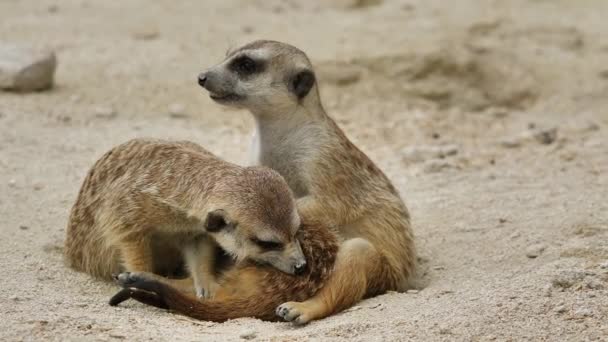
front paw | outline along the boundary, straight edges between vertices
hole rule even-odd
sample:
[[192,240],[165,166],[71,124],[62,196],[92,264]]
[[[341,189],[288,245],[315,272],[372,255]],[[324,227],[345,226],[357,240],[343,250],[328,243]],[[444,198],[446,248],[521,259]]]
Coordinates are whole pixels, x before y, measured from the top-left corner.
[[197,285],[196,290],[196,294],[199,299],[208,299],[213,298],[219,286],[219,284],[215,282],[208,282],[199,287]]
[[278,306],[275,312],[280,317],[284,319],[285,321],[292,322],[299,325],[306,324],[311,320],[308,315],[304,312],[302,303],[294,302],[288,302]]

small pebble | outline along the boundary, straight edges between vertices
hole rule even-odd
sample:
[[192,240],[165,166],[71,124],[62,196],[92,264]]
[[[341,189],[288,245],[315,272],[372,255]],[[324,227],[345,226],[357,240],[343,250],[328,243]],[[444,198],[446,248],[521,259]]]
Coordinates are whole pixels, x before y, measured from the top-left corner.
[[521,146],[523,144],[522,143],[521,139],[515,138],[506,138],[500,141],[500,145],[506,148],[516,148]]
[[160,35],[159,31],[155,28],[143,28],[136,30],[132,33],[132,37],[137,40],[147,41],[148,40],[154,40],[160,37]]
[[574,151],[563,151],[559,156],[561,160],[566,161],[570,161],[574,160],[577,156],[577,153]]
[[254,339],[257,335],[258,334],[254,331],[250,331],[240,334],[240,338],[248,340]]
[[528,258],[535,258],[542,254],[545,249],[546,249],[546,245],[542,244],[535,244],[530,246],[526,249],[526,253],[525,253]]
[[608,269],[608,261],[602,263],[598,266],[602,269]]
[[533,134],[533,136],[539,143],[548,145],[549,144],[553,143],[557,138],[557,128],[553,128],[549,129],[539,130]]
[[169,115],[174,118],[182,118],[187,117],[186,113],[185,112],[185,106],[179,103],[174,103],[170,105],[169,104],[168,109]]
[[439,329],[439,334],[443,335],[447,335],[452,333],[450,329],[445,327],[443,327]]
[[581,318],[584,317],[591,317],[593,316],[593,312],[591,309],[587,308],[580,308],[576,310],[575,309],[574,316]]
[[20,225],[19,228],[21,230],[28,230],[29,228],[28,226],[24,225]]
[[567,311],[567,309],[565,305],[560,305],[556,307],[555,308],[555,312],[559,313],[563,313]]
[[409,294],[418,294],[419,292],[419,290],[411,289],[412,290],[407,290],[406,293]]
[[441,159],[432,159],[424,162],[423,167],[423,171],[427,173],[435,173],[440,172],[446,169],[452,168],[454,167],[452,164],[445,160]]
[[447,157],[456,155],[459,151],[459,147],[455,145],[427,146],[424,145],[420,146],[413,146],[402,149],[402,154],[405,159],[412,162],[420,162],[425,160],[436,159],[443,159]]
[[10,179],[8,183],[9,187],[15,187],[16,185],[16,180],[14,179]]
[[110,119],[116,117],[117,115],[116,111],[112,107],[108,106],[100,106],[95,108],[94,112],[96,117],[101,118]]

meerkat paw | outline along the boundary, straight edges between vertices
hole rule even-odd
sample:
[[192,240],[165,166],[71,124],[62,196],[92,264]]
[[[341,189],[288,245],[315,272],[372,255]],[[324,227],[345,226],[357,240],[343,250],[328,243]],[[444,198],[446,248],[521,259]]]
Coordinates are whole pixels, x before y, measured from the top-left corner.
[[118,275],[112,275],[115,280],[123,289],[121,290],[110,299],[109,303],[111,306],[115,306],[129,299],[134,299],[143,303],[161,308],[168,308],[161,295],[163,284],[153,279],[148,278],[145,273],[138,273],[124,272]]
[[152,276],[142,272],[124,272],[117,275],[113,276],[117,284],[122,287],[126,290],[130,290],[131,292],[138,291],[143,291],[154,294],[162,293],[162,288],[164,285]]
[[128,287],[131,285],[140,283],[143,281],[149,281],[156,280],[152,277],[148,277],[146,273],[142,272],[123,272],[117,275],[115,274],[112,276],[117,284],[123,287]]
[[199,287],[196,287],[196,294],[199,299],[208,299],[213,298],[219,286],[219,284],[215,282],[212,281],[208,282]]
[[305,306],[303,303],[295,302],[287,302],[277,307],[276,312],[277,315],[282,318],[286,321],[294,323],[300,325],[306,324],[311,321],[310,316],[306,314]]

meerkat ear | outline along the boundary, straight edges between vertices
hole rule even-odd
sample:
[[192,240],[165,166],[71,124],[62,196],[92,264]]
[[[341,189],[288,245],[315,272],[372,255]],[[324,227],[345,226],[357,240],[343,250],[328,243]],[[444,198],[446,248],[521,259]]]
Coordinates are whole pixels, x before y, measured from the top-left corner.
[[315,74],[310,70],[306,69],[298,72],[293,76],[290,82],[289,86],[291,91],[300,99],[304,98],[309,92],[312,88],[315,82]]
[[207,216],[205,223],[205,227],[206,231],[211,232],[218,232],[223,229],[227,227],[228,225],[226,218],[226,214],[224,210],[218,209],[219,210],[210,211]]

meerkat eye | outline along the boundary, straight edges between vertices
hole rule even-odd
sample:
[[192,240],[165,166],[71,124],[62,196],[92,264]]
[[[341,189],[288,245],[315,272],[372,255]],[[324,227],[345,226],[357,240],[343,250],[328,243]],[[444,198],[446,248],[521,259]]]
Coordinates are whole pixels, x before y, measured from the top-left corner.
[[283,249],[283,244],[279,242],[262,240],[255,238],[250,239],[261,248],[265,250],[279,250]]
[[257,71],[257,66],[256,62],[252,59],[246,56],[241,56],[234,61],[232,65],[234,70],[238,72],[239,73],[247,75],[252,74]]

